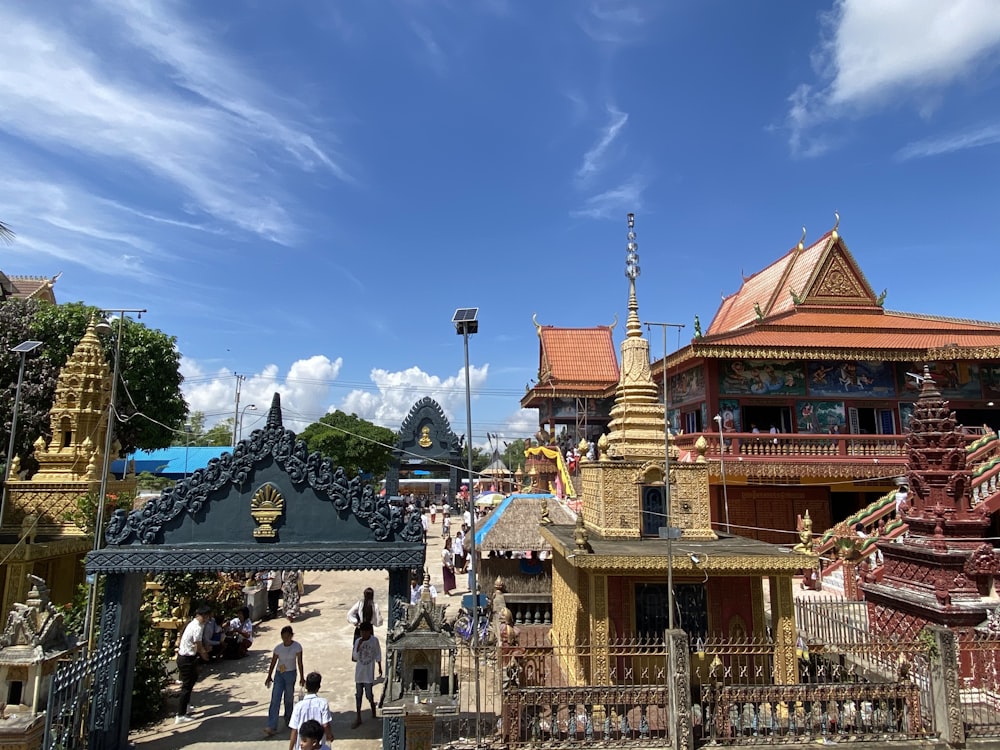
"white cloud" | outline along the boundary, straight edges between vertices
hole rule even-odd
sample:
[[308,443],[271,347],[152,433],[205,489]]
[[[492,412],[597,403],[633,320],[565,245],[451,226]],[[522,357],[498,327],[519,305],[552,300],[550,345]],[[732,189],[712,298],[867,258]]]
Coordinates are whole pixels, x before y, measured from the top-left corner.
[[[244,418],[244,436],[263,423],[275,392],[280,394],[284,425],[296,431],[300,431],[327,412],[330,399],[331,384],[338,376],[343,363],[342,357],[332,360],[322,354],[298,360],[291,365],[286,375],[282,377],[276,364],[268,364],[260,372],[247,376],[241,387],[240,410]],[[196,362],[188,358],[182,358],[181,371],[185,378],[183,390],[191,411],[202,411],[206,416],[206,424],[210,425],[235,415],[235,395],[236,381],[233,372],[221,369],[211,375],[204,373]],[[256,405],[256,410],[247,409],[251,405]]]
[[[121,178],[128,180],[136,167],[162,181],[151,186],[179,189],[178,204],[193,203],[199,211],[248,232],[279,242],[290,242],[297,228],[283,205],[283,196],[267,160],[274,150],[266,147],[276,142],[294,158],[296,168],[308,170],[320,165],[344,178],[344,172],[305,131],[268,112],[282,108],[251,103],[258,94],[245,76],[221,56],[198,52],[191,33],[178,19],[155,16],[151,9],[119,3],[116,17],[108,19],[101,31],[112,46],[123,37],[134,38],[143,54],[133,55],[112,73],[103,59],[91,50],[92,43],[63,31],[56,22],[24,16],[26,5],[0,7],[0,27],[5,28],[5,42],[0,47],[0,129],[41,149],[80,160],[97,159],[111,168],[119,161]],[[151,85],[148,71],[152,65],[169,65],[169,84]],[[204,47],[218,49],[218,45],[203,42]]]
[[934,101],[943,88],[972,75],[984,65],[995,64],[1000,46],[1000,4],[993,0],[840,0],[825,20],[826,33],[812,60],[820,78],[818,84],[801,84],[789,98],[790,106],[786,122],[792,150],[797,155],[814,155],[826,149],[821,135],[817,142],[812,129],[841,116],[860,116],[906,99],[912,100],[920,115],[927,116],[927,101]]
[[600,135],[595,143],[584,155],[582,163],[577,171],[576,176],[579,181],[584,182],[604,170],[604,158],[609,149],[627,123],[629,115],[620,111],[612,105],[608,105],[607,109],[609,117],[609,123],[601,129]]
[[908,144],[897,152],[896,157],[900,161],[940,155],[962,150],[981,147],[1000,143],[1000,125],[992,125],[969,131],[951,134],[938,138],[925,139]]
[[[362,418],[396,431],[416,401],[424,397],[431,397],[440,405],[451,422],[453,431],[459,434],[465,433],[465,428],[454,421],[456,413],[465,416],[465,372],[463,367],[455,376],[444,378],[424,372],[418,367],[414,366],[402,371],[391,372],[378,368],[371,370],[370,377],[378,391],[355,390],[349,393],[337,408],[348,414],[353,413]],[[470,365],[469,377],[472,396],[485,384],[488,374],[489,364],[479,368]]]

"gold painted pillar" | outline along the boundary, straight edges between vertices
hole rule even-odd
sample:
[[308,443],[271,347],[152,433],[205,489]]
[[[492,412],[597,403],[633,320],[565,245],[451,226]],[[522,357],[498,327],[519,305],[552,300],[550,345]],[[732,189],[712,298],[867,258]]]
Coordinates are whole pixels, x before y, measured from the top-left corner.
[[794,619],[794,608],[792,576],[769,576],[772,619],[772,629],[775,641],[775,650],[774,679],[776,684],[792,684],[798,681],[797,659],[795,650],[796,640],[796,631]]
[[609,636],[608,595],[607,589],[608,581],[607,575],[589,575],[590,623],[591,663],[590,668],[591,672],[589,684],[598,685],[605,685],[610,684],[610,673],[608,640]]
[[763,581],[761,577],[757,576],[752,578],[751,594],[752,606],[752,613],[751,634],[756,637],[765,635],[766,629],[766,625],[763,592]]

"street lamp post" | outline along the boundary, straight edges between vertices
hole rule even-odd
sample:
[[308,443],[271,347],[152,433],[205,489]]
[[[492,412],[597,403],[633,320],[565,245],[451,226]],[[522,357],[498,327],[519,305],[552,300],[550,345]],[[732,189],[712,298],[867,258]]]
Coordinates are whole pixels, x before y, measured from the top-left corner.
[[30,340],[22,343],[9,350],[20,355],[20,365],[15,394],[11,423],[11,428],[6,459],[2,498],[0,498],[0,527],[2,527],[8,494],[8,483],[12,476],[12,465],[15,451],[17,426],[21,393],[27,355],[41,346],[43,342]]
[[[147,309],[115,309],[104,311],[105,315],[118,312],[118,323],[112,372],[112,380],[108,410],[102,465],[94,531],[93,551],[102,548],[105,510],[107,499],[107,487],[110,463],[110,455],[115,424],[117,387],[120,374],[121,356],[121,347],[124,329],[125,313],[135,313],[140,317]],[[93,623],[96,607],[98,577],[96,573],[90,581],[84,623],[83,643],[87,653],[92,649]],[[94,327],[98,333],[109,334],[113,328],[107,319],[103,319]]]
[[242,410],[240,416],[238,428],[238,440],[242,440],[243,422],[245,416],[246,410],[257,410],[257,406],[254,404],[247,404]]
[[727,535],[731,533],[728,500],[727,484],[726,480],[724,456],[726,446],[723,433],[723,419],[721,413],[715,416],[714,419],[718,424],[719,428],[720,446],[720,467],[724,501],[724,509]]
[[470,516],[470,589],[473,597],[472,618],[472,642],[474,658],[475,702],[476,710],[476,748],[481,747],[481,705],[479,643],[479,625],[478,554],[476,542],[476,512],[473,488],[473,450],[471,408],[471,387],[469,359],[468,336],[478,333],[478,308],[460,308],[455,311],[452,321],[456,328],[456,333],[463,336],[464,350],[466,414],[467,420],[466,440],[469,488]]

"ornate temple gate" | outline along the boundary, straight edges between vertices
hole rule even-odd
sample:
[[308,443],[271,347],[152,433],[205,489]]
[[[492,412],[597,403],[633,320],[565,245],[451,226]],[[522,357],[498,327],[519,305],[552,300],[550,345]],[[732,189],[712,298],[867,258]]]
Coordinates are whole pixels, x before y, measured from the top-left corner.
[[[257,431],[226,454],[133,513],[116,512],[106,528],[107,547],[87,555],[86,572],[106,577],[98,646],[91,661],[73,665],[52,695],[63,705],[51,705],[50,729],[46,734],[44,748],[88,747],[92,750],[119,750],[128,747],[129,717],[144,576],[154,572],[256,572],[262,570],[389,570],[389,600],[409,597],[408,570],[423,566],[425,553],[419,514],[404,517],[402,509],[377,496],[371,488],[317,453],[309,454],[304,443],[283,426],[279,398],[275,394],[265,428]],[[402,726],[387,719],[384,731],[388,747],[400,747]],[[62,727],[80,727],[80,732],[62,732]]]

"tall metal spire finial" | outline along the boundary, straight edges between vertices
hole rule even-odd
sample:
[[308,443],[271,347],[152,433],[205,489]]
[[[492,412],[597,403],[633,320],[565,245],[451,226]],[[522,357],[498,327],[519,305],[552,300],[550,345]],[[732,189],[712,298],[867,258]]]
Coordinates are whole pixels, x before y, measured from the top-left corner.
[[634,213],[628,213],[627,218],[628,229],[627,236],[626,269],[626,276],[629,280],[629,286],[628,315],[626,323],[626,337],[642,337],[641,325],[638,314],[638,306],[635,288],[635,280],[639,277],[640,273],[638,246],[634,229],[635,217]]

